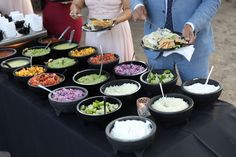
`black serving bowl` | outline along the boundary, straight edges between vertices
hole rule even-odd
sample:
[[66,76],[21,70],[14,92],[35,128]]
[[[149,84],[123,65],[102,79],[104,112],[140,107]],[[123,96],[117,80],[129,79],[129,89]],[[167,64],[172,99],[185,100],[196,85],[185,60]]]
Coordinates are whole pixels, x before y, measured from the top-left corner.
[[[143,73],[140,77],[140,82],[142,86],[142,87],[146,93],[150,96],[153,96],[161,94],[160,86],[158,82],[158,84],[152,84],[147,82],[147,78],[149,73],[149,71],[147,71]],[[162,83],[162,87],[165,93],[166,92],[167,92],[173,89],[176,85],[178,77],[176,72],[172,70],[170,70],[173,75],[174,75],[174,79],[168,82],[164,83]],[[155,69],[157,70],[152,70],[153,73],[156,73],[161,74],[166,70],[168,69]]]
[[[119,112],[120,112],[122,106],[122,102],[117,98],[109,96],[93,96],[95,97],[90,97],[83,100],[78,103],[76,109],[78,115],[85,121],[91,123],[95,123],[104,124],[108,123],[119,116]],[[93,103],[95,100],[102,101],[103,101],[105,97],[107,103],[108,102],[114,104],[118,104],[118,108],[114,111],[109,113],[99,115],[87,114],[81,111],[81,107],[82,105],[87,106]]]
[[109,81],[111,77],[109,73],[107,71],[103,70],[102,69],[101,75],[105,75],[107,79],[99,83],[91,84],[86,84],[78,82],[77,80],[82,77],[87,75],[94,74],[99,74],[100,70],[98,69],[85,69],[87,70],[83,70],[76,73],[73,77],[73,82],[80,86],[81,86],[87,89],[88,90],[90,95],[95,95],[99,94],[99,90],[101,85]]
[[[147,64],[143,63],[145,62],[139,61],[127,61],[120,63],[115,66],[113,70],[113,72],[116,78],[119,79],[132,79],[138,81],[140,81],[140,75],[144,73],[144,72],[148,70]],[[133,74],[131,74],[131,75],[124,72],[124,70],[127,70],[129,72],[131,71],[128,69],[136,68],[133,66],[142,66],[144,69],[141,71],[137,73]],[[126,65],[128,66],[125,66]]]
[[151,114],[157,121],[158,122],[165,125],[169,125],[182,123],[186,121],[190,116],[194,105],[194,101],[192,99],[185,95],[177,93],[170,93],[165,95],[166,97],[181,98],[189,105],[186,109],[180,111],[174,112],[165,112],[159,111],[153,108],[152,106],[155,102],[161,98],[162,98],[162,95],[159,95],[152,98],[150,100],[148,103],[148,107]]
[[[41,55],[36,56],[32,56],[32,63],[35,64],[44,64],[44,61],[48,60],[50,58],[51,50],[52,49],[48,48],[46,49],[50,52],[49,53]],[[32,46],[34,47],[26,48],[22,51],[22,55],[26,57],[31,57],[31,56],[26,54],[26,53],[28,50],[39,49],[45,49],[46,51],[45,46]]]
[[46,46],[50,41],[51,43],[51,45],[65,41],[64,40],[64,38],[63,38],[59,40],[57,36],[50,35],[48,36],[44,36],[40,38],[39,38],[37,42],[39,43],[37,44],[44,45]]
[[[119,98],[122,102],[123,104],[127,104],[126,106],[130,104],[135,104],[136,100],[140,95],[140,91],[141,87],[140,83],[134,80],[130,79],[120,79],[116,80],[110,81],[104,84],[100,87],[100,92],[104,95],[109,96],[113,96]],[[105,93],[106,88],[109,87],[116,86],[120,86],[124,84],[127,83],[128,83],[137,85],[138,89],[132,92],[129,93],[131,94],[126,94],[120,93],[116,95],[109,94]]]
[[[49,66],[47,62],[46,65],[46,66],[49,72],[52,72],[64,74],[66,77],[72,77],[73,74],[76,70],[77,72],[77,64],[78,64],[77,60],[73,59],[75,62],[73,65],[68,66],[64,67],[60,67],[56,68],[52,67]],[[64,57],[70,59],[72,58]],[[59,59],[58,57],[57,59]]]
[[72,50],[78,47],[79,46],[78,43],[74,42],[71,43],[71,47],[63,48],[59,48],[57,47],[64,44],[68,45],[67,44],[69,45],[70,43],[67,41],[61,41],[63,42],[56,43],[52,45],[53,57],[53,58],[68,57],[68,53]]
[[[29,66],[19,68],[13,71],[13,74],[14,78],[17,82],[25,84],[26,83],[27,85],[27,82],[30,78],[34,76],[35,75],[29,76],[18,76],[16,73],[21,70],[26,68],[30,68],[30,64]],[[45,73],[47,70],[47,68],[45,66],[41,65],[32,65],[35,66],[41,67],[45,70],[41,73]]]
[[87,89],[86,89],[82,87],[76,86],[66,86],[58,88],[52,91],[55,92],[64,88],[67,89],[74,89],[82,91],[84,94],[84,95],[74,100],[66,101],[60,101],[53,99],[53,94],[51,93],[48,94],[48,98],[49,102],[54,109],[56,113],[58,116],[62,113],[72,113],[76,111],[76,106],[81,100],[85,99],[88,95],[88,93]]
[[[108,124],[105,130],[106,136],[109,142],[112,146],[115,153],[117,153],[117,151],[121,151],[127,153],[134,153],[138,156],[142,156],[143,151],[149,146],[152,144],[155,138],[156,128],[156,124],[151,120],[147,118],[138,116],[125,116],[127,117],[122,117],[114,120]],[[114,137],[111,133],[112,130],[116,121],[125,121],[127,120],[136,120],[146,122],[150,122],[151,132],[147,135],[140,139],[134,140],[124,140]]]
[[[104,62],[103,65],[103,69],[109,72],[113,72],[112,71],[115,65],[116,66],[119,62],[119,56],[117,54],[111,53],[105,53],[102,55],[112,54],[114,55],[116,59],[112,61],[108,62]],[[98,69],[100,68],[101,64],[101,63],[96,64],[92,62],[94,61],[91,61],[95,59],[93,58],[98,58],[96,57],[101,56],[101,54],[96,54],[98,55],[92,56],[87,60],[89,67],[89,68]]]
[[[84,47],[80,47],[76,49],[71,50],[68,55],[70,58],[73,58],[77,60],[78,62],[79,68],[82,69],[86,68],[88,67],[88,63],[87,60],[92,56],[96,55],[98,53],[98,49],[96,47],[90,46],[82,46]],[[93,53],[89,54],[90,55],[85,55],[77,56],[73,55],[73,51],[80,51],[84,49],[88,49],[86,48],[90,48],[94,49]]]
[[[2,61],[14,56],[17,52],[16,49],[10,48],[0,48],[0,64]],[[6,53],[8,54],[5,54]]]
[[[30,59],[26,57],[12,57],[14,58],[10,58],[5,60],[1,62],[1,71],[7,74],[9,74],[7,75],[11,78],[13,78],[13,74],[12,76],[13,71],[19,68],[26,67],[24,66],[29,66],[30,64]],[[25,64],[20,64],[22,65],[12,67],[8,67],[9,64],[10,66],[12,62],[17,61],[19,60],[26,61]]]
[[61,78],[61,81],[55,84],[46,86],[45,87],[51,90],[53,90],[62,86],[64,82],[65,78],[65,76],[61,74],[57,73],[43,73],[38,75],[37,75],[30,78],[27,83],[30,89],[31,90],[38,95],[43,97],[46,96],[47,96],[48,92],[41,88],[37,86],[32,86],[30,83],[31,79],[33,79],[35,77],[46,74],[55,74]]
[[202,78],[197,78],[199,79],[188,80],[190,81],[185,81],[181,86],[181,91],[186,95],[187,95],[193,99],[195,103],[196,104],[201,106],[202,105],[208,105],[213,104],[214,101],[218,100],[219,96],[220,96],[223,89],[223,85],[218,81],[210,79],[209,78],[208,84],[210,85],[219,86],[219,89],[213,92],[205,94],[203,93],[194,93],[185,89],[184,87],[187,86],[194,85],[192,84],[199,83],[204,84],[206,81],[206,79]]

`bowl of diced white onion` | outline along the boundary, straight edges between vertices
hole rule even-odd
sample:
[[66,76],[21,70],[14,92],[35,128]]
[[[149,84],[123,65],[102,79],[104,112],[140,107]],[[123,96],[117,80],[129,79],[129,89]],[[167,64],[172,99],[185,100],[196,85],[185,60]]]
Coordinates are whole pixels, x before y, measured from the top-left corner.
[[141,87],[140,83],[134,80],[130,79],[120,79],[116,80],[110,81],[104,84],[100,87],[100,92],[104,95],[109,96],[113,96],[119,98],[123,103],[124,104],[135,103],[136,100],[139,96]]
[[118,151],[120,151],[128,153],[134,153],[138,156],[142,156],[143,151],[149,146],[151,145],[154,140],[156,131],[156,124],[151,120],[150,119],[138,116],[125,116],[127,117],[123,117],[116,119],[108,124],[105,130],[106,136],[109,142],[112,146],[115,154]]
[[151,99],[148,103],[148,107],[151,114],[157,121],[158,122],[164,124],[175,124],[182,123],[189,119],[190,116],[193,108],[194,104],[193,100],[189,97],[185,95],[177,93],[169,93],[164,96],[164,97],[161,95],[156,96],[152,98]]
[[223,89],[223,85],[218,81],[211,79],[210,78],[207,84],[205,84],[206,80],[207,79],[200,78],[196,78],[198,79],[189,80],[185,82],[181,85],[181,89],[185,95],[187,95],[193,99],[196,105],[197,104],[199,106],[204,105],[208,105],[213,104],[213,102],[217,100],[221,94],[221,93]]

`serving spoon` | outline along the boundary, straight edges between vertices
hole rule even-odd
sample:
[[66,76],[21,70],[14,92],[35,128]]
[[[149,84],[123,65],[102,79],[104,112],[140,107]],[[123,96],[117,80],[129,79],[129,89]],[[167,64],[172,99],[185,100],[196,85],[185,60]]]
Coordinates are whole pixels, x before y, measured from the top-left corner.
[[135,53],[134,51],[130,62],[131,67],[132,67],[134,58],[135,57]]
[[75,30],[73,29],[70,34],[69,43],[70,44],[71,44],[74,36]]
[[163,99],[165,96],[163,90],[162,83],[159,83],[160,88]]
[[207,85],[211,74],[214,68],[214,66],[212,66],[209,73],[205,83],[204,85]]
[[5,65],[9,68],[13,68],[6,62],[3,62],[3,65]]
[[71,27],[72,26],[68,26],[62,33],[58,39],[59,40],[63,39],[62,38],[65,34]]
[[102,59],[101,64],[99,72],[99,79],[100,77],[102,72],[103,64],[103,50],[101,44],[100,47],[101,55]]
[[42,85],[38,85],[38,87],[47,91],[55,95],[57,94],[53,91],[49,89]]
[[47,49],[50,45],[52,42],[53,41],[49,41],[47,45],[46,44],[45,49]]
[[106,113],[106,107],[107,97],[105,96],[103,97],[104,105],[104,116]]

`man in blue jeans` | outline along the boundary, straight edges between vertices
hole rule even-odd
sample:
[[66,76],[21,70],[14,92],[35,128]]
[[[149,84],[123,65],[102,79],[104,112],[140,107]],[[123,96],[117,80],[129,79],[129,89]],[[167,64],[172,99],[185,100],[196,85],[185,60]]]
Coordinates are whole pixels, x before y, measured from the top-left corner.
[[145,21],[144,26],[144,34],[146,35],[156,30],[156,26],[162,28],[167,28],[173,31],[178,32],[182,32],[183,37],[191,44],[194,44],[195,49],[192,57],[190,62],[184,58],[184,56],[175,53],[165,57],[162,56],[158,57],[160,52],[156,52],[145,50],[145,53],[147,57],[149,64],[154,65],[154,68],[159,69],[165,68],[168,69],[172,69],[176,64],[182,81],[189,80],[195,78],[206,78],[208,74],[209,64],[209,58],[210,54],[214,51],[214,39],[211,25],[211,21],[213,17],[216,13],[221,3],[221,0],[131,0],[131,5],[133,17],[134,21],[141,20]]

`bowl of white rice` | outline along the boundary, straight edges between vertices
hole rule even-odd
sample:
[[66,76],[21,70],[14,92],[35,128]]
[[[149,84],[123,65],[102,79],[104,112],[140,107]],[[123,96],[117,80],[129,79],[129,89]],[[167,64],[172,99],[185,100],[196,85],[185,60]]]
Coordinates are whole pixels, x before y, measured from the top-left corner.
[[194,104],[193,100],[189,97],[185,95],[177,93],[167,93],[164,98],[161,94],[152,98],[151,99],[148,103],[148,107],[151,114],[157,121],[158,122],[162,124],[175,124],[182,123],[188,120],[191,114]]
[[141,87],[140,83],[134,80],[130,79],[120,79],[116,80],[110,81],[104,84],[100,87],[100,92],[104,95],[109,96],[113,96],[119,98],[123,103],[124,104],[131,103],[135,103],[136,100],[139,96]]
[[219,96],[220,96],[223,89],[223,85],[218,81],[211,79],[209,79],[208,84],[205,84],[206,80],[206,79],[201,78],[197,78],[197,79],[190,80],[185,82],[181,85],[181,89],[185,95],[187,95],[193,99],[196,105],[197,104],[199,106],[203,106],[213,104],[214,102],[214,101],[218,100]]
[[122,152],[139,154],[139,156],[142,155],[143,151],[149,146],[151,145],[154,140],[156,131],[156,124],[151,120],[147,118],[136,116],[125,116],[127,117],[123,117],[116,119],[108,124],[105,130],[106,136],[109,142],[112,146],[115,154],[118,151],[122,151]]

